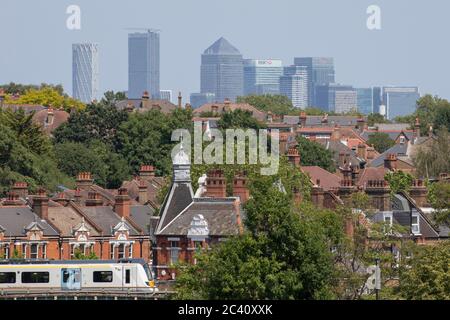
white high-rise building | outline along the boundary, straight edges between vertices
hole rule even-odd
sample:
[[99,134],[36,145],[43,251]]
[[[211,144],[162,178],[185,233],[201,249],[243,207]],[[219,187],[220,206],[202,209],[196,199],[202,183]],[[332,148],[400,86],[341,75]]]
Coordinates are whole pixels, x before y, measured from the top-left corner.
[[284,68],[284,75],[280,77],[280,94],[287,96],[291,100],[294,107],[299,108],[304,108],[308,107],[308,74],[306,68],[299,66],[290,66]]
[[89,43],[72,44],[72,81],[73,91],[72,93],[74,98],[85,103],[89,103],[98,98],[99,90],[99,57],[98,44]]

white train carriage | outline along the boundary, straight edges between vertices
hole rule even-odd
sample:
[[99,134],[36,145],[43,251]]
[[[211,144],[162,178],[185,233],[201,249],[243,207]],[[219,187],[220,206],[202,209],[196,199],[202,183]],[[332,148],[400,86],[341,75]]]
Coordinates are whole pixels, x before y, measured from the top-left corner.
[[30,291],[82,291],[91,292],[102,291],[111,292],[115,291],[144,292],[153,293],[157,291],[153,277],[147,264],[142,261],[112,261],[92,260],[74,261],[18,262],[0,264],[0,290],[15,291],[21,291],[25,290]]

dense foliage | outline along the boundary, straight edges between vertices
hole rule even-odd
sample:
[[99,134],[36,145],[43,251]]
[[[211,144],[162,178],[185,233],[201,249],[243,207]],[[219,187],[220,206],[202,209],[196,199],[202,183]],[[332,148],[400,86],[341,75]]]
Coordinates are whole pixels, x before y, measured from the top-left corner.
[[373,146],[377,152],[382,153],[389,149],[390,148],[395,144],[395,141],[391,139],[390,138],[388,134],[383,132],[375,132],[377,133],[370,134],[369,138],[367,141],[368,144]]
[[399,192],[404,191],[408,192],[411,187],[414,177],[409,174],[399,170],[400,171],[390,172],[386,173],[385,177],[385,180],[389,182],[390,189],[392,194],[398,193]]
[[331,151],[326,149],[325,147],[318,143],[310,140],[301,136],[296,138],[298,143],[297,148],[300,154],[301,158],[301,166],[318,166],[330,172],[334,172],[336,168],[333,159],[333,155]]
[[237,103],[247,103],[262,111],[266,112],[270,111],[275,114],[280,115],[291,113],[299,109],[293,107],[291,100],[287,96],[281,95],[271,95],[267,94],[265,95],[250,95],[242,97],[237,97]]

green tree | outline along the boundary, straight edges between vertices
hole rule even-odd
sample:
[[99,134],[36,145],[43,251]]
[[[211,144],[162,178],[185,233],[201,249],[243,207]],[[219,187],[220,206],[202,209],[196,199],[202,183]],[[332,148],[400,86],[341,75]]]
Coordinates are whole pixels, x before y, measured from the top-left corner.
[[219,128],[224,130],[227,129],[231,129],[242,128],[249,129],[249,128],[257,130],[265,127],[265,125],[257,120],[252,116],[251,112],[246,110],[237,109],[230,112],[225,112],[221,117],[218,123]]
[[74,112],[70,116],[69,121],[57,128],[54,132],[55,142],[60,143],[68,141],[73,142],[88,143],[94,140],[99,140],[107,144],[113,145],[116,141],[116,132],[120,125],[128,120],[128,113],[125,111],[120,111],[112,104],[105,103],[105,100],[99,103],[93,103],[88,105],[85,110]]
[[436,210],[434,214],[434,221],[438,224],[445,224],[450,227],[450,183],[443,181],[438,181],[440,182],[430,183],[428,187],[428,199],[432,207]]
[[318,166],[330,172],[334,172],[336,170],[335,165],[333,160],[333,156],[332,152],[320,144],[303,137],[297,137],[297,141],[298,143],[297,148],[301,156],[301,165],[306,166]]
[[131,114],[128,120],[122,123],[117,131],[117,138],[116,151],[126,159],[133,172],[137,172],[143,163],[153,164],[156,168],[156,173],[160,175],[171,174],[171,152],[176,143],[171,140],[172,132],[177,129],[184,129],[193,130],[192,117],[192,111],[183,109],[178,109],[167,115],[157,110],[153,110],[143,113],[135,113]]
[[28,90],[17,98],[10,95],[7,95],[5,99],[5,103],[10,104],[37,104],[42,105],[47,107],[51,107],[64,109],[67,111],[71,111],[72,109],[81,110],[85,108],[85,104],[66,95],[62,94],[56,89],[52,87],[47,86],[37,89],[32,89],[34,88]]
[[444,128],[442,128],[437,132],[436,139],[431,142],[431,144],[424,144],[418,147],[418,151],[413,157],[413,161],[417,171],[417,175],[423,177],[438,177],[440,173],[450,172],[450,133]]
[[417,248],[409,262],[407,268],[403,268],[400,273],[400,284],[398,288],[398,292],[402,298],[410,300],[450,300],[450,243],[447,241],[443,241],[437,245],[423,246]]
[[116,104],[116,103],[127,99],[126,95],[124,92],[120,92],[108,91],[104,93],[104,97],[102,99],[102,103],[107,105],[111,105]]
[[376,151],[380,152],[378,153],[382,153],[384,152],[390,148],[395,144],[395,141],[391,139],[390,138],[388,134],[383,132],[377,132],[370,135],[369,134],[369,138],[367,142],[369,145],[373,145]]
[[382,115],[378,113],[372,113],[368,115],[367,120],[368,126],[373,126],[377,123],[390,123],[390,121],[388,120]]
[[22,95],[26,94],[26,92],[32,89],[35,90],[40,90],[44,88],[49,88],[53,89],[61,95],[64,95],[64,90],[62,85],[61,84],[55,85],[43,83],[39,85],[31,85],[17,84],[13,82],[8,83],[10,84],[0,85],[0,89],[4,90],[6,94],[15,95]]
[[266,112],[270,111],[275,114],[280,115],[286,115],[298,109],[293,107],[291,100],[287,97],[283,95],[273,95],[267,94],[265,95],[250,95],[242,97],[237,97],[237,103],[247,103],[262,111]]
[[259,176],[252,181],[250,186],[252,197],[245,206],[247,217],[245,221],[248,233],[231,239],[220,245],[215,246],[210,252],[199,253],[197,266],[184,266],[180,269],[181,274],[177,279],[177,297],[185,299],[325,299],[332,298],[332,287],[334,272],[333,259],[330,249],[342,236],[342,227],[337,216],[329,211],[321,211],[309,206],[295,207],[291,196],[280,189],[278,183],[280,176]]
[[126,161],[122,156],[114,152],[105,144],[99,141],[93,141],[87,146],[81,143],[71,142],[60,143],[55,145],[55,152],[58,163],[58,168],[67,175],[74,177],[80,172],[88,171],[92,173],[96,183],[106,188],[112,189],[120,187],[123,181],[130,178],[131,170]]
[[410,190],[412,183],[414,179],[411,175],[400,170],[399,171],[391,172],[386,173],[384,179],[389,182],[391,193],[391,194],[395,194],[399,192],[404,191],[408,192]]

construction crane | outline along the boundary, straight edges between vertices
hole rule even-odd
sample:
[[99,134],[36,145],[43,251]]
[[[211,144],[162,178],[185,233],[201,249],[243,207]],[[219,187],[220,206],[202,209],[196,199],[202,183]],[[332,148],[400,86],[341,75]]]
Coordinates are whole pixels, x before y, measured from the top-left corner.
[[139,30],[143,31],[142,30],[150,32],[160,32],[161,30],[161,29],[145,28],[125,28],[125,30]]

